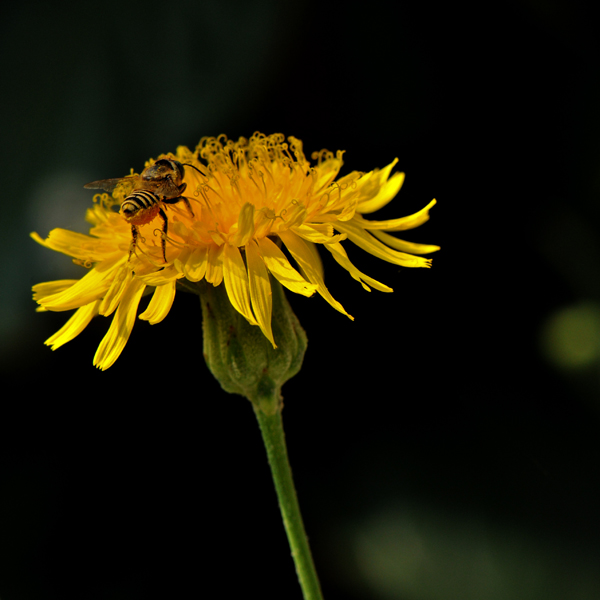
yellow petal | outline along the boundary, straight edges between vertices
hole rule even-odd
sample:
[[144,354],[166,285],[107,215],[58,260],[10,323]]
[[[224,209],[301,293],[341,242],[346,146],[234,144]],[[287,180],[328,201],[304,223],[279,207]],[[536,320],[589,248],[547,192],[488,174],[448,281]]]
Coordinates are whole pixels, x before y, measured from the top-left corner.
[[93,317],[97,315],[100,301],[96,301],[81,307],[76,311],[60,330],[59,330],[43,343],[51,347],[53,351],[73,339],[82,332],[89,323]]
[[157,287],[169,284],[178,278],[182,278],[182,274],[176,269],[174,265],[171,265],[164,268],[138,277],[147,285]]
[[389,176],[390,172],[397,163],[399,159],[395,158],[392,162],[382,169],[376,169],[362,175],[356,183],[356,189],[359,194],[359,202],[365,202],[374,198],[379,194],[381,187],[385,182]]
[[397,250],[414,254],[428,254],[440,250],[440,246],[414,243],[399,239],[382,231],[374,230],[369,232],[387,245]]
[[330,222],[325,224],[308,225],[304,224],[292,228],[295,233],[309,242],[325,244],[334,243],[347,239],[345,235],[333,235],[333,227]]
[[393,175],[391,179],[382,184],[381,188],[374,198],[361,202],[359,202],[356,208],[357,212],[364,214],[375,212],[385,206],[397,195],[403,184],[406,175],[402,172],[398,172]]
[[253,205],[250,203],[245,203],[239,213],[237,226],[238,228],[237,232],[232,238],[231,243],[235,245],[242,246],[246,244],[251,238],[254,233],[254,214],[255,210]]
[[206,274],[208,263],[208,250],[207,246],[199,246],[193,250],[183,265],[183,272],[188,280],[195,282],[202,280]]
[[292,226],[302,224],[306,220],[307,214],[306,206],[303,204],[295,200],[291,200],[291,206],[288,205],[282,212],[282,217],[285,222],[285,227],[288,228]]
[[259,325],[252,312],[250,300],[248,276],[244,262],[237,247],[226,244],[223,251],[223,276],[228,296],[234,308],[239,312],[253,325]]
[[138,305],[146,285],[140,280],[134,277],[131,281],[114,315],[110,328],[100,344],[94,357],[93,364],[101,370],[106,370],[117,360],[124,348],[132,331],[135,320]]
[[46,297],[54,295],[64,291],[79,281],[77,280],[56,280],[54,281],[46,282],[34,285],[32,288],[33,293],[33,300],[39,303],[43,301]]
[[54,249],[36,232],[30,232],[30,237],[39,244],[47,248],[52,249]]
[[57,311],[65,311],[80,307],[96,300],[102,297],[111,284],[114,270],[104,272],[100,272],[95,268],[89,271],[82,279],[63,291],[47,297],[40,301],[43,307],[48,310]]
[[277,245],[268,238],[263,238],[258,240],[258,244],[261,255],[268,269],[279,282],[293,292],[308,296],[313,295],[317,288],[317,286],[308,282],[292,267],[287,258]]
[[272,305],[272,293],[268,270],[260,256],[256,242],[250,241],[245,247],[249,284],[250,296],[253,312],[259,325],[265,336],[272,344],[275,349],[277,347],[274,340],[271,327]]
[[324,272],[322,260],[317,248],[315,244],[307,241],[305,246],[311,257],[311,262],[314,268],[316,269],[319,276],[324,281]]
[[353,222],[336,223],[335,228],[347,234],[349,239],[364,250],[377,257],[388,262],[402,266],[414,268],[419,267],[431,267],[431,259],[427,259],[396,251],[386,246],[367,232]]
[[334,258],[342,267],[346,269],[355,280],[359,281],[366,291],[371,291],[367,284],[369,284],[376,289],[383,292],[393,292],[393,289],[364,274],[353,265],[349,259],[343,247],[339,244],[331,244],[326,246],[327,250],[329,250]]
[[118,250],[117,242],[107,243],[94,237],[59,228],[51,230],[46,240],[44,240],[35,232],[29,235],[37,242],[48,248],[78,259],[85,261],[96,262],[104,259],[107,253],[113,253]]
[[364,229],[371,230],[375,229],[389,231],[398,231],[411,229],[419,226],[426,222],[429,218],[429,211],[436,203],[435,198],[425,207],[416,213],[405,217],[383,221],[371,221],[364,219],[359,215],[355,215],[354,222]]
[[298,264],[309,281],[317,286],[317,291],[332,307],[353,320],[352,316],[348,314],[340,303],[334,299],[325,285],[321,275],[321,263],[315,263],[314,252],[315,254],[314,245],[311,249],[312,244],[306,242],[290,231],[284,231],[279,234],[284,244]]
[[317,174],[318,178],[315,183],[313,193],[318,193],[326,188],[334,179],[338,173],[343,163],[340,158],[332,158],[314,167],[315,173]]
[[117,307],[123,295],[132,276],[132,273],[127,265],[123,265],[120,269],[117,270],[109,288],[101,302],[99,308],[99,314],[105,316],[109,316]]
[[208,249],[207,260],[207,265],[205,277],[207,282],[212,283],[215,287],[221,284],[223,277],[223,246],[210,245]]
[[151,324],[157,324],[165,318],[171,309],[175,297],[176,285],[176,279],[171,282],[156,288],[147,308],[143,313],[139,315],[139,319],[146,320]]
[[76,252],[80,252],[81,247],[92,244],[95,240],[88,235],[74,232],[60,228],[54,228],[48,235],[47,239],[43,240],[36,232],[32,232],[30,235],[35,241],[48,248],[71,255],[72,257],[72,249]]

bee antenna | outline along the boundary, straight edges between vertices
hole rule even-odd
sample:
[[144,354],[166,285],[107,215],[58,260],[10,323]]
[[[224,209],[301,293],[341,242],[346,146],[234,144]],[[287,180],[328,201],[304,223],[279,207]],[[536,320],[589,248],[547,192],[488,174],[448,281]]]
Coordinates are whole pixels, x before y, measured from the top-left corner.
[[189,166],[193,168],[197,171],[202,175],[203,174],[202,171],[193,165],[188,163],[183,163],[184,166]]

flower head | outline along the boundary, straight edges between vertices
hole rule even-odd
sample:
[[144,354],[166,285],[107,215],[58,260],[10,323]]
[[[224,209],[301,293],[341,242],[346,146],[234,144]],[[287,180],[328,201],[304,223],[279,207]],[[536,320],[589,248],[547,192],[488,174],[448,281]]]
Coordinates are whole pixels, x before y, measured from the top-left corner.
[[[257,133],[249,139],[203,138],[194,153],[184,146],[165,156],[183,164],[186,202],[158,202],[166,218],[164,228],[156,210],[148,222],[143,219],[135,226],[136,242],[132,244],[132,223],[116,210],[141,180],[134,174],[124,179],[111,194],[97,194],[86,218],[92,226],[88,235],[55,228],[44,241],[35,233],[31,236],[42,245],[70,256],[89,271],[79,280],[61,280],[34,285],[34,298],[42,310],[61,311],[77,309],[68,322],[45,342],[55,349],[76,337],[96,315],[115,316],[94,357],[94,365],[104,370],[111,366],[122,352],[132,330],[141,296],[152,290],[152,299],[139,318],[156,324],[166,317],[175,298],[176,284],[204,280],[214,286],[224,285],[232,306],[251,324],[258,327],[275,348],[271,324],[272,302],[269,274],[291,291],[308,297],[317,291],[333,308],[353,319],[325,286],[317,245],[321,245],[367,290],[394,291],[363,273],[350,262],[341,242],[347,239],[378,258],[405,267],[430,267],[431,260],[418,256],[439,250],[438,246],[417,244],[400,240],[388,232],[408,230],[424,223],[435,200],[414,215],[385,221],[367,220],[362,216],[382,208],[396,196],[403,182],[404,173],[390,174],[397,160],[380,170],[365,173],[353,172],[335,180],[342,165],[342,151],[313,153],[314,165],[305,158],[300,140],[278,134],[267,136]],[[293,266],[284,250],[291,256],[298,268]],[[148,160],[146,168],[157,162]]]

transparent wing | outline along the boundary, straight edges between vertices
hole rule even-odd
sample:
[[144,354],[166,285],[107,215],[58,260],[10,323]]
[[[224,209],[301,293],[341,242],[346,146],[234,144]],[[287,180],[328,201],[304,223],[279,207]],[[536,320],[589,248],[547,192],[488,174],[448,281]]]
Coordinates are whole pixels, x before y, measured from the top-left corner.
[[125,184],[129,183],[133,186],[135,181],[137,180],[137,177],[124,177],[118,178],[99,180],[84,185],[84,188],[91,189],[101,189],[107,192],[111,192],[121,183]]

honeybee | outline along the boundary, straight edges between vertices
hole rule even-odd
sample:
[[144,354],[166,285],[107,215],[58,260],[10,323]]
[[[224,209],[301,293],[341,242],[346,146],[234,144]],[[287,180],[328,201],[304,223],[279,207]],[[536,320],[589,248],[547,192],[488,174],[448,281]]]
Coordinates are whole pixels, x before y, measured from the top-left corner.
[[131,224],[132,234],[132,243],[130,248],[129,259],[135,250],[139,233],[137,227],[151,222],[159,215],[163,221],[162,250],[163,258],[166,263],[166,239],[168,228],[168,218],[162,206],[183,201],[192,216],[194,215],[189,199],[182,195],[188,185],[182,181],[184,176],[184,166],[189,166],[199,171],[195,166],[188,164],[183,164],[173,159],[164,158],[158,160],[152,165],[148,167],[138,176],[100,180],[89,183],[83,186],[88,189],[101,189],[110,193],[122,182],[132,181],[134,185],[133,191],[125,198],[120,207],[120,213],[126,221]]

